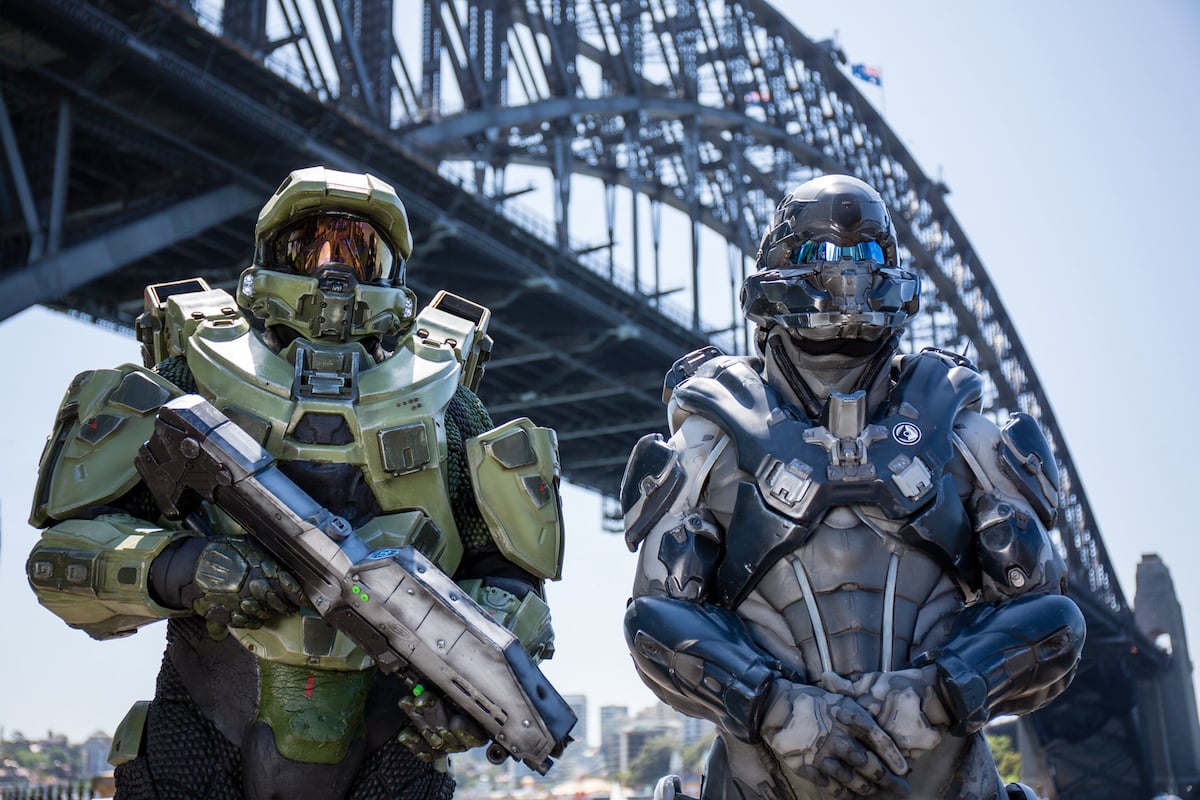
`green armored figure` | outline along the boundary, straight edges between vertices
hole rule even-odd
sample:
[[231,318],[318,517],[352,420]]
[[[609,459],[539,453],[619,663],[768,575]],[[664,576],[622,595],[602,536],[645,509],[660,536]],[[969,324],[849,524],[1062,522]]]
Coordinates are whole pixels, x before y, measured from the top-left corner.
[[[526,682],[544,680],[532,663],[553,653],[553,636],[542,584],[561,577],[562,533],[556,435],[522,418],[496,427],[475,392],[491,347],[487,309],[444,291],[420,311],[403,275],[413,244],[404,207],[391,186],[373,176],[312,167],[293,172],[260,211],[253,259],[232,296],[197,279],[150,286],[138,328],[145,364],[83,372],[70,384],[42,457],[30,522],[44,531],[28,560],[29,579],[43,606],[96,639],[125,636],[156,620],[168,619],[167,646],[153,701],[136,704],[117,731],[112,755],[120,798],[377,800],[449,798],[455,787],[444,756],[494,740],[489,757],[526,756],[504,732],[510,695],[497,699],[477,673],[494,660]],[[532,716],[555,717],[553,689],[539,683]],[[560,749],[570,725],[561,718],[549,724]],[[416,665],[431,679],[413,682]]]

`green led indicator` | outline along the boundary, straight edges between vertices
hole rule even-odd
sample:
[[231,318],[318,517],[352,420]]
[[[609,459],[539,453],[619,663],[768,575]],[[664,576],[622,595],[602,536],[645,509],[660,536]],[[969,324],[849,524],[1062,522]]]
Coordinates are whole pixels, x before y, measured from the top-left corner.
[[358,585],[354,585],[352,588],[352,593],[357,595],[361,593],[361,589]]
[[363,592],[361,595],[361,600],[364,602],[369,602],[369,596],[367,593]]
[[412,688],[412,695],[415,697],[419,697],[426,691],[424,686],[420,683],[416,683]]

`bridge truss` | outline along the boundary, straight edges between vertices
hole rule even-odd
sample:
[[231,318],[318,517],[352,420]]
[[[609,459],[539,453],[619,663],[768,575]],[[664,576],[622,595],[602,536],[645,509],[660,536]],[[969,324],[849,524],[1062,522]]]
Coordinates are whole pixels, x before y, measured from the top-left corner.
[[[484,396],[497,417],[526,412],[559,430],[567,478],[611,496],[632,441],[664,424],[657,396],[662,373],[674,357],[709,341],[745,353],[750,338],[736,317],[736,293],[776,203],[790,187],[817,174],[849,171],[879,189],[893,211],[905,261],[923,272],[923,309],[904,346],[968,350],[987,378],[986,410],[1000,419],[1019,409],[1037,417],[1052,443],[1063,479],[1058,540],[1089,622],[1089,654],[1069,701],[1034,716],[1062,797],[1134,797],[1150,785],[1129,693],[1111,690],[1161,666],[1161,656],[1136,630],[1055,415],[981,261],[945,203],[946,187],[928,177],[843,71],[844,55],[830,42],[813,42],[761,0],[240,0],[180,2],[35,0],[0,10],[0,132],[7,169],[0,194],[0,319],[33,302],[49,302],[115,325],[129,326],[145,283],[196,273],[227,287],[247,260],[253,212],[287,170],[308,162],[378,172],[401,188],[418,234],[409,276],[423,297],[444,286],[492,307],[498,344]],[[1078,723],[1084,707],[1098,718]],[[530,214],[530,199],[549,213]]]
[[406,52],[393,34],[400,4],[384,1],[309,5],[298,0],[225,0],[220,30],[269,56],[265,62],[318,96],[337,102],[392,132],[399,144],[438,163],[446,173],[466,176],[467,189],[495,199],[512,199],[504,175],[517,164],[545,169],[552,184],[555,245],[572,249],[570,206],[579,175],[603,185],[608,239],[592,250],[606,250],[605,264],[589,261],[617,278],[614,192],[629,191],[627,227],[631,239],[625,284],[654,303],[664,296],[661,227],[651,225],[652,279],[643,280],[643,218],[658,219],[663,205],[686,216],[691,240],[670,250],[687,260],[690,297],[681,319],[730,350],[746,350],[746,330],[707,326],[704,314],[701,230],[714,231],[742,259],[752,259],[778,199],[791,187],[817,174],[849,171],[879,189],[893,210],[906,262],[917,265],[924,277],[923,315],[910,335],[909,346],[969,350],[990,381],[986,408],[1002,419],[1018,409],[1039,419],[1048,433],[1063,473],[1063,543],[1079,579],[1114,611],[1126,605],[1096,531],[1095,521],[1058,425],[1023,346],[974,250],[944,202],[946,187],[926,176],[897,137],[839,69],[845,58],[830,42],[813,43],[765,1],[681,0],[436,2],[422,0],[420,49]]

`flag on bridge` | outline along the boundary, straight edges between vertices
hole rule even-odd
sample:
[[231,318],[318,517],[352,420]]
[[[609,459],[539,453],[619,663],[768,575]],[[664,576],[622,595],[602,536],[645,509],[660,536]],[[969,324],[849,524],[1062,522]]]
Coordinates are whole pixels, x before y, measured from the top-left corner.
[[769,90],[753,90],[744,94],[743,100],[746,105],[764,104],[770,102],[771,95]]
[[882,69],[860,63],[852,65],[851,71],[854,76],[862,80],[880,87],[882,87]]

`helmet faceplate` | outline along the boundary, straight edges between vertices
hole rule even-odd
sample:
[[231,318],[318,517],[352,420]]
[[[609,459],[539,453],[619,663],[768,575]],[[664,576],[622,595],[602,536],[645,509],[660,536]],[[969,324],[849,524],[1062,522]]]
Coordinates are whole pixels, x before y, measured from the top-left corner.
[[797,337],[817,341],[844,339],[880,340],[896,334],[919,308],[919,279],[916,273],[900,267],[895,234],[887,207],[878,193],[867,184],[850,176],[828,175],[806,182],[789,193],[778,206],[771,227],[762,238],[755,273],[747,277],[740,296],[745,315],[762,329],[781,326]]
[[270,325],[285,325],[311,340],[346,342],[369,336],[391,336],[410,328],[415,314],[415,296],[404,285],[404,260],[411,255],[412,243],[406,212],[393,187],[373,175],[339,172],[319,166],[293,171],[261,210],[257,223],[254,265],[243,272],[237,291],[238,304]]
[[370,222],[352,215],[332,212],[316,212],[298,217],[275,233],[265,245],[263,255],[264,265],[274,269],[312,276],[328,264],[337,264],[352,272],[357,280],[364,283],[389,284],[394,281],[396,261],[391,244]]

